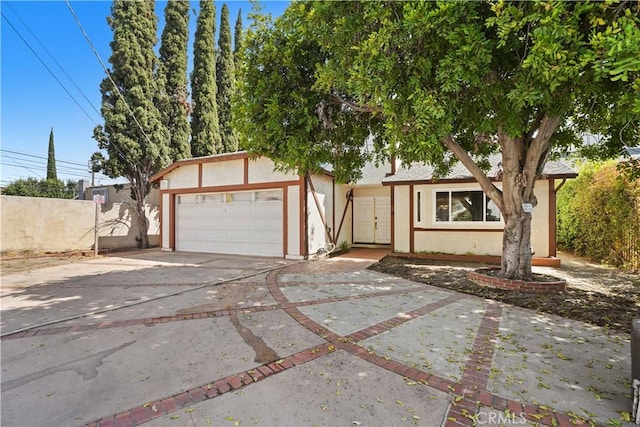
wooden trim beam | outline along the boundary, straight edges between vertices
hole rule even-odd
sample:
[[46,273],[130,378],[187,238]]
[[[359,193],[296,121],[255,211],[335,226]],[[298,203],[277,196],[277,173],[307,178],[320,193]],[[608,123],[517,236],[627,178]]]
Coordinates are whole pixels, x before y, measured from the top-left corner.
[[415,244],[414,213],[414,185],[411,184],[409,187],[409,230],[410,234],[409,239],[409,249],[410,253],[415,253]]
[[[548,224],[548,256],[553,257],[557,256],[556,249],[557,242],[556,241],[557,237],[556,220],[557,222],[556,213],[557,209],[556,202],[556,194],[555,181],[551,179],[548,182],[548,188],[549,208],[548,217],[549,215]],[[560,187],[563,185],[562,183]]]
[[485,229],[463,228],[429,228],[415,227],[414,229],[415,231],[434,232],[467,232],[465,233],[472,232],[503,232],[503,229]]

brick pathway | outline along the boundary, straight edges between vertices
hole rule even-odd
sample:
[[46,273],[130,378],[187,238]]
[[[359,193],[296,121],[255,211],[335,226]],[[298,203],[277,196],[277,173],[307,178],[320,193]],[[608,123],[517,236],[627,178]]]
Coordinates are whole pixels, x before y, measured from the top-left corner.
[[441,424],[448,427],[476,425],[482,415],[497,411],[511,418],[514,424],[522,424],[525,418],[531,424],[567,426],[589,425],[584,419],[574,415],[570,416],[543,405],[531,405],[497,395],[487,389],[503,308],[501,304],[489,300],[480,302],[483,308],[480,323],[473,332],[471,348],[464,361],[460,379],[456,380],[437,375],[433,371],[419,368],[373,351],[367,341],[447,307],[455,311],[453,305],[462,301],[479,301],[471,296],[439,290],[441,297],[423,305],[343,335],[338,334],[305,313],[302,309],[333,303],[364,300],[434,291],[432,287],[416,283],[395,289],[358,291],[356,286],[348,295],[322,297],[292,302],[283,291],[293,287],[326,287],[339,282],[328,282],[327,276],[339,274],[355,274],[363,268],[362,260],[355,256],[355,260],[347,258],[297,264],[269,273],[266,278],[266,284],[276,303],[257,307],[221,310],[179,315],[105,322],[94,324],[33,329],[3,337],[3,341],[44,335],[67,334],[84,331],[145,325],[150,327],[167,323],[277,310],[283,310],[300,325],[320,337],[323,342],[278,360],[220,378],[212,378],[191,388],[139,406],[130,408],[87,424],[92,427],[140,425],[157,418],[172,414],[192,405],[252,386],[293,368],[342,350],[362,360],[409,380],[448,394],[451,398]]

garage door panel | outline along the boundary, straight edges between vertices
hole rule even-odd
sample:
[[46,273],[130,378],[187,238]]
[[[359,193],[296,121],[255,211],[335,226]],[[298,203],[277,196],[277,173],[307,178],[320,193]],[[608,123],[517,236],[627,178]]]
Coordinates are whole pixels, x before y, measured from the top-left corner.
[[266,243],[255,242],[253,250],[255,255],[268,256],[282,256],[282,251],[274,250],[274,246],[272,242]]
[[176,219],[176,249],[180,250],[252,255],[283,256],[283,190],[268,190],[267,191],[224,193],[217,193],[177,196]]

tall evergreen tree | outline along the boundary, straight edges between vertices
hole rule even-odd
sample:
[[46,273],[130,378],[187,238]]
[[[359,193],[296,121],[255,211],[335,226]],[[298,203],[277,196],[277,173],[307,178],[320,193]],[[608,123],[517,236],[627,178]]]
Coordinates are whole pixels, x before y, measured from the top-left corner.
[[51,128],[49,139],[48,151],[47,170],[47,180],[57,180],[57,175],[55,157],[54,141],[53,128]]
[[216,75],[215,42],[215,5],[213,0],[200,0],[200,11],[198,16],[194,44],[194,66],[191,76],[191,82],[193,109],[191,120],[192,135],[191,144],[191,152],[193,156],[206,156],[223,152],[216,98],[217,98]]
[[[242,47],[243,27],[242,16],[242,12],[241,8],[238,12],[238,14],[235,25],[234,42],[234,51],[233,49],[234,56],[235,68],[239,70],[240,62],[240,51]],[[238,75],[236,72],[236,79]]]
[[155,103],[159,98],[160,89],[156,73],[159,62],[154,50],[157,40],[157,17],[154,10],[154,1],[148,0],[142,1],[114,0],[111,9],[111,15],[107,20],[113,32],[113,39],[111,43],[112,54],[109,60],[112,66],[108,77],[101,82],[102,103],[101,112],[104,119],[104,126],[100,125],[95,128],[94,135],[100,149],[107,153],[97,152],[92,157],[96,170],[100,170],[110,177],[125,177],[131,185],[131,195],[134,200],[139,233],[139,244],[143,249],[149,246],[148,233],[148,222],[146,218],[144,201],[150,189],[150,177],[169,163],[168,132],[162,121],[161,114]]
[[160,51],[161,77],[166,93],[166,98],[161,110],[164,122],[169,132],[169,143],[171,160],[178,160],[191,157],[191,152],[189,139],[190,133],[189,115],[190,109],[188,98],[187,65],[187,51],[189,32],[189,2],[180,0],[169,0],[165,8],[165,26],[162,33]]
[[229,13],[227,5],[223,4],[221,14],[221,24],[218,42],[219,46],[216,68],[217,82],[217,99],[221,139],[222,137],[223,152],[235,152],[238,148],[238,138],[232,127],[232,123],[231,100],[234,92],[235,84],[235,71],[234,58],[231,43],[231,34],[229,22]]

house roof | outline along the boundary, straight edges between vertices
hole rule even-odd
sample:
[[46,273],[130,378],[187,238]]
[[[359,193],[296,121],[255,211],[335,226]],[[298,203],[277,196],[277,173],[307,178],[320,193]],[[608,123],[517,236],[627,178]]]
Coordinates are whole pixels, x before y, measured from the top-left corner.
[[[438,178],[434,174],[434,167],[423,163],[414,163],[410,165],[399,168],[396,173],[383,179],[383,184],[389,184],[413,182],[437,182],[441,183],[454,182],[475,182],[476,180],[465,166],[458,162],[453,166],[451,170],[446,176]],[[559,161],[548,161],[543,170],[542,178],[574,178],[578,175],[574,170],[565,164]],[[501,168],[501,155],[493,155],[489,157],[490,168],[487,172],[488,177],[495,180]]]
[[632,160],[640,159],[640,147],[625,147],[625,149],[627,152],[627,153]]

